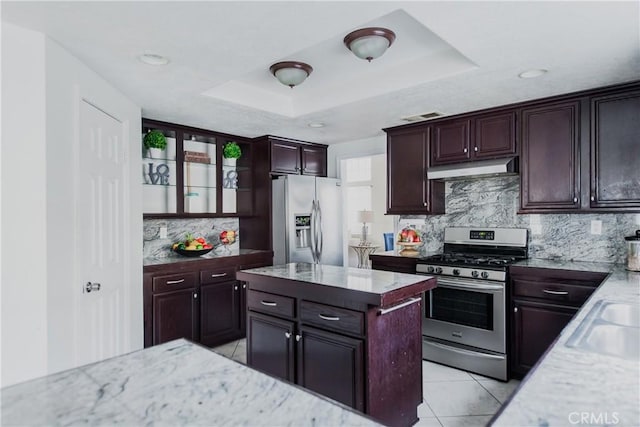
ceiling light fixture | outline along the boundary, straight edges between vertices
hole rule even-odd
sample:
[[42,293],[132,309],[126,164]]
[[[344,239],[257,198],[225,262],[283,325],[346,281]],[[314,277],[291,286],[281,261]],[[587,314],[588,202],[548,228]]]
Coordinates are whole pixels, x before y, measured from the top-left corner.
[[308,127],[315,128],[321,128],[325,126],[325,123],[319,122],[312,122],[308,124]]
[[532,70],[527,70],[519,74],[518,77],[525,79],[528,78],[535,78],[543,75],[547,73],[548,71],[549,70],[541,69],[530,69]]
[[138,57],[140,61],[149,65],[167,65],[170,61],[169,59],[161,55],[153,54],[143,54]]
[[302,83],[310,75],[313,70],[311,66],[305,63],[294,61],[286,61],[273,64],[270,68],[271,73],[277,78],[279,82],[292,88]]
[[370,62],[384,54],[388,47],[392,45],[396,37],[395,33],[389,29],[377,27],[369,27],[356,30],[348,34],[344,39],[344,44],[359,58],[368,60]]

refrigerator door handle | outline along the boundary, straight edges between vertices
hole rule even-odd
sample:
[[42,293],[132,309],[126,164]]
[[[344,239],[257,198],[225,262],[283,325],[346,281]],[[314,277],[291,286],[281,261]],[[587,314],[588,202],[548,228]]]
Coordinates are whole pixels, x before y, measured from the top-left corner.
[[319,200],[316,203],[316,209],[317,215],[316,219],[317,227],[316,252],[317,263],[320,263],[322,254],[323,246],[323,241],[322,218],[322,213]]
[[311,216],[310,220],[311,224],[311,248],[312,258],[314,263],[317,263],[316,250],[316,233],[315,235],[317,217],[316,210],[316,204],[315,200],[312,201]]

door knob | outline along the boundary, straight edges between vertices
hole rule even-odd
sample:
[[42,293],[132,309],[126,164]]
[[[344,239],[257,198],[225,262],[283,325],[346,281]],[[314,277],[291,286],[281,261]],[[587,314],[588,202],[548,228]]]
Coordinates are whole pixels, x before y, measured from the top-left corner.
[[87,282],[84,289],[85,289],[85,292],[89,293],[93,291],[99,291],[101,287],[101,285],[102,284],[98,283]]

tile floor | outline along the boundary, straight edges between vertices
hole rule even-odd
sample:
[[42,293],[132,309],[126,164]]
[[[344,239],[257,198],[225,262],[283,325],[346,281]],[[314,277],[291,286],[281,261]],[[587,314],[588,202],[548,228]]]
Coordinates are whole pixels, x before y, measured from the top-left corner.
[[[423,361],[423,384],[424,402],[418,408],[418,415],[420,419],[416,426],[451,427],[458,427],[485,426],[488,422],[519,384],[518,380],[512,380],[506,383],[434,363]],[[225,356],[242,363],[246,363],[246,340],[242,339],[212,349]]]

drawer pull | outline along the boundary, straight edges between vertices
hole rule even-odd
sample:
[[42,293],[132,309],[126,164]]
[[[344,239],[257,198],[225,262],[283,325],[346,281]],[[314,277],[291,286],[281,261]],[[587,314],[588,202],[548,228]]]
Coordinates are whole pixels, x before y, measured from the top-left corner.
[[263,305],[273,307],[277,306],[277,304],[276,302],[266,301],[262,300],[261,303]]
[[415,303],[421,301],[422,298],[418,297],[419,298],[413,298],[409,300],[397,305],[386,309],[382,309],[378,311],[378,315],[383,315],[394,311],[407,306]]
[[219,274],[211,274],[211,277],[214,278],[224,277],[228,274],[226,273],[221,273]]
[[182,283],[186,280],[183,278],[179,280],[175,280],[167,281],[167,285],[170,285]]
[[570,293],[567,291],[557,291],[546,289],[544,289],[543,292],[547,294],[556,295],[567,295]]
[[328,316],[321,314],[317,315],[322,319],[324,320],[331,321],[339,321],[340,319],[339,317],[335,316]]

